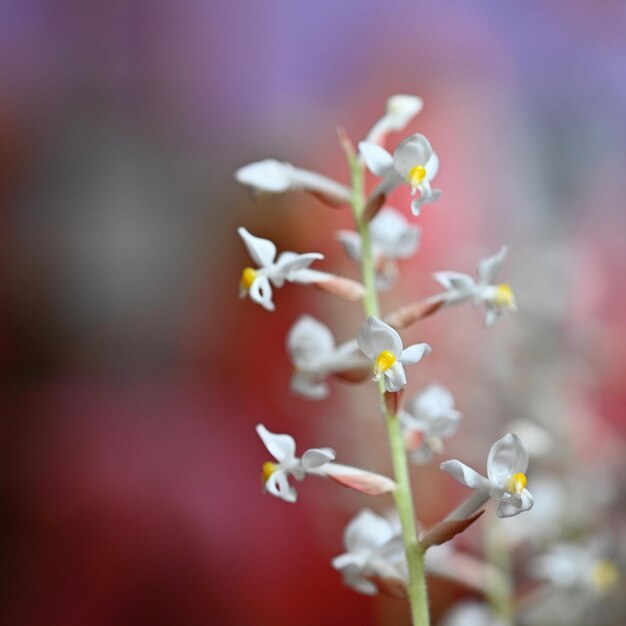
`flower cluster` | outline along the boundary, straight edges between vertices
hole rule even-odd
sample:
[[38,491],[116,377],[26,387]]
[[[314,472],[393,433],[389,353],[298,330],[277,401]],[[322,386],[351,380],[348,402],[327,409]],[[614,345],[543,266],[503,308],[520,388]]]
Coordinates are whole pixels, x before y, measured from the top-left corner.
[[[476,493],[419,538],[405,470],[407,460],[424,465],[443,452],[445,440],[457,434],[461,417],[451,392],[441,384],[429,384],[403,404],[403,392],[408,384],[406,366],[416,364],[433,351],[428,342],[405,345],[398,330],[428,314],[464,301],[486,306],[488,327],[506,310],[516,310],[513,294],[507,284],[493,285],[506,254],[506,248],[478,264],[477,279],[457,272],[437,272],[434,277],[446,290],[422,303],[383,317],[379,312],[377,291],[391,289],[398,273],[398,262],[414,255],[421,241],[421,228],[407,219],[404,212],[385,204],[390,194],[400,185],[408,185],[411,195],[410,212],[417,217],[423,205],[435,203],[442,193],[431,186],[439,168],[439,159],[426,136],[418,132],[402,140],[391,154],[383,147],[390,132],[403,131],[423,106],[421,98],[399,94],[389,99],[383,116],[376,122],[356,150],[342,131],[341,138],[353,179],[351,187],[320,174],[269,158],[243,167],[236,172],[236,179],[253,190],[255,197],[301,189],[335,207],[350,205],[355,229],[335,233],[349,258],[360,264],[364,283],[311,268],[312,263],[323,260],[322,254],[285,252],[277,256],[277,248],[270,240],[252,236],[244,227],[238,231],[256,267],[244,268],[240,282],[240,295],[249,297],[269,312],[275,309],[272,290],[288,283],[310,284],[347,299],[362,300],[366,319],[349,339],[337,345],[331,328],[308,314],[300,315],[287,334],[286,347],[293,369],[289,388],[298,396],[319,401],[330,395],[329,379],[357,383],[370,378],[376,382],[396,473],[393,480],[376,472],[336,463],[336,452],[330,447],[310,448],[297,457],[295,440],[288,434],[274,434],[260,424],[256,431],[273,459],[262,466],[264,491],[287,502],[296,503],[297,494],[292,481],[302,481],[309,475],[325,478],[369,495],[394,495],[398,510],[390,517],[382,517],[365,508],[348,524],[344,536],[345,552],[331,560],[347,585],[364,594],[384,593],[410,597],[415,623],[427,622],[425,601],[417,605],[419,578],[414,573],[424,569],[424,553],[429,550],[426,568],[482,590],[474,573],[488,567],[443,545],[474,522],[489,499],[498,501],[497,516],[510,517],[531,509],[534,500],[526,488],[529,454],[519,437],[510,432],[490,448],[486,478],[457,460],[444,461],[440,467]],[[365,167],[379,180],[367,198],[360,189]]]

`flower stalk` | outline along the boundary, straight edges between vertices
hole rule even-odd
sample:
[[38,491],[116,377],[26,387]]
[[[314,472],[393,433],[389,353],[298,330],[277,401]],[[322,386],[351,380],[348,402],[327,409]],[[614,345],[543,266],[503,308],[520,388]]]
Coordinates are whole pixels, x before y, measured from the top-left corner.
[[[395,480],[397,485],[394,496],[401,524],[403,541],[407,560],[409,579],[407,592],[410,605],[413,626],[426,626],[430,624],[424,562],[424,551],[418,540],[409,474],[407,456],[400,421],[397,413],[391,412],[385,399],[386,389],[382,378],[378,383],[380,403],[384,416],[390,447]],[[376,273],[374,260],[371,249],[369,222],[365,214],[364,181],[364,172],[362,164],[352,151],[345,150],[351,172],[352,188],[351,205],[356,228],[361,238],[362,246],[361,270],[364,289],[363,304],[366,317],[380,317],[376,286]]]

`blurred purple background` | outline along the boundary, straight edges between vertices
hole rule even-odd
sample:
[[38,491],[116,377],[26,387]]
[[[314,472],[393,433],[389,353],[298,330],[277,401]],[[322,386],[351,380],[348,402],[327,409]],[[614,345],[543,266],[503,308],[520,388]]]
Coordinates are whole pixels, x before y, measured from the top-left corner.
[[[476,310],[451,311],[411,331],[411,338],[427,340],[436,348],[419,384],[435,378],[452,388],[467,419],[451,450],[480,464],[503,423],[530,413],[572,421],[582,458],[618,453],[623,439],[626,295],[622,287],[626,193],[626,5],[618,0],[515,2],[315,1],[45,2],[41,0],[7,0],[0,10],[0,196],[4,209],[0,486],[3,494],[0,623],[24,625],[284,624],[288,625],[404,623],[407,611],[400,601],[362,597],[343,587],[328,561],[342,551],[341,530],[360,506],[385,506],[321,481],[303,483],[296,507],[261,494],[260,467],[266,456],[253,425],[296,435],[301,448],[331,444],[343,461],[389,472],[384,435],[370,388],[335,386],[330,402],[310,404],[289,395],[284,335],[299,313],[313,312],[347,340],[362,321],[360,308],[296,286],[277,292],[275,315],[236,298],[239,275],[247,260],[236,226],[275,240],[280,249],[325,252],[323,268],[357,277],[331,234],[350,225],[350,215],[294,193],[255,205],[231,176],[236,167],[268,155],[347,180],[334,128],[341,123],[355,141],[363,137],[392,93],[419,94],[426,106],[409,130],[425,132],[440,155],[443,200],[420,217],[425,239],[416,260],[404,265],[402,283],[388,298],[389,306],[436,292],[429,273],[439,269],[472,270],[476,260],[509,243],[507,281],[514,286],[521,310],[487,335]],[[431,468],[414,472],[426,523],[445,513],[462,493]],[[433,611],[436,616],[465,591],[433,580]],[[399,192],[395,204],[406,209],[408,197]]]

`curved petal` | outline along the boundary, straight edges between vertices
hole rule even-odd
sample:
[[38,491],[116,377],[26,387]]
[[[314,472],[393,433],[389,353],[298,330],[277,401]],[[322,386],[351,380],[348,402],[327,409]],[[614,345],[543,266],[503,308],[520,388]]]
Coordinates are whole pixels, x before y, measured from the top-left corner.
[[396,361],[389,369],[384,372],[384,382],[386,390],[390,392],[399,392],[407,383],[406,374],[403,366],[400,361]]
[[294,324],[289,331],[286,341],[287,349],[293,363],[299,367],[316,362],[332,353],[335,347],[335,341],[331,331],[326,325],[309,315],[302,315]]
[[410,224],[401,212],[389,206],[384,206],[370,222],[370,230],[372,240],[378,242],[386,242],[391,243],[397,239],[409,228]]
[[490,481],[497,484],[501,484],[514,474],[519,473],[524,473],[528,467],[529,457],[527,449],[518,436],[512,433],[508,433],[495,443],[490,450],[487,462],[487,474]]
[[242,239],[251,257],[259,267],[266,267],[272,264],[276,255],[276,246],[272,241],[254,236],[247,231],[244,227],[238,227],[238,233]]
[[320,253],[309,253],[293,255],[293,253],[285,253],[280,254],[277,264],[279,270],[287,279],[291,281],[295,279],[295,273],[310,266],[315,260],[320,260],[324,258],[324,255]]
[[347,256],[357,262],[361,262],[361,237],[357,232],[346,230],[340,230],[335,233],[335,237],[341,244]]
[[411,226],[397,239],[393,248],[386,253],[389,258],[406,259],[415,253],[419,247],[421,239],[421,227],[414,225],[416,226]]
[[477,276],[481,285],[487,285],[493,283],[497,276],[504,260],[507,254],[507,247],[503,245],[499,252],[494,255],[480,261],[477,266]]
[[440,469],[449,473],[459,482],[464,485],[474,489],[488,489],[490,485],[487,479],[468,466],[457,460],[450,460],[441,463]]
[[506,499],[501,501],[500,502],[497,509],[497,513],[498,517],[511,517],[523,512],[529,510],[533,507],[534,501],[533,497],[528,490],[524,489],[519,497]]
[[429,434],[443,438],[448,438],[454,435],[458,429],[461,416],[460,412],[453,410],[448,410],[445,412],[433,417],[429,420]]
[[421,343],[412,345],[403,350],[400,357],[400,362],[404,365],[414,364],[419,362],[423,357],[432,353],[432,347],[427,343]]
[[411,203],[411,207],[412,213],[416,216],[420,214],[421,209],[422,205],[426,204],[430,204],[434,203],[438,201],[442,195],[442,191],[438,189],[432,190],[423,190],[419,197],[413,199]]
[[275,311],[275,306],[272,300],[272,288],[269,279],[265,276],[258,276],[253,282],[248,291],[250,298],[255,302],[259,304],[268,311]]
[[424,135],[418,133],[409,137],[400,143],[396,149],[393,156],[394,166],[399,175],[405,180],[412,169],[417,165],[426,166],[433,153],[432,147]]
[[265,484],[266,490],[271,494],[285,501],[293,503],[296,502],[297,496],[296,490],[289,484],[287,475],[284,470],[278,470],[272,473]]
[[294,439],[290,435],[284,434],[277,434],[269,432],[263,424],[256,425],[256,431],[270,453],[279,463],[289,464],[295,457],[296,444]]
[[451,271],[441,271],[433,274],[434,279],[447,290],[455,290],[468,295],[471,296],[475,290],[476,286],[475,280],[470,275],[463,273]]
[[318,469],[327,463],[333,460],[336,456],[335,451],[330,448],[312,448],[305,452],[302,457],[302,465],[305,471]]
[[257,189],[273,193],[278,193],[286,191],[290,188],[292,172],[294,168],[291,164],[281,162],[274,159],[265,159],[239,168],[235,173],[235,178],[241,183]]
[[414,396],[408,404],[410,412],[417,416],[418,414],[435,415],[439,415],[454,407],[454,398],[450,391],[444,386],[437,384],[431,384],[420,393]]
[[357,341],[361,350],[372,360],[375,360],[380,353],[386,350],[391,351],[396,357],[402,353],[402,341],[398,333],[391,327],[375,317],[370,316],[360,328],[357,335]]
[[390,153],[380,146],[376,144],[363,141],[359,143],[359,151],[363,158],[369,170],[374,174],[381,177],[386,175],[393,167],[394,163],[394,159]]
[[389,130],[400,131],[404,129],[407,125],[422,109],[424,104],[422,99],[416,96],[401,94],[397,94],[388,98],[386,105],[386,115],[388,122],[388,126]]

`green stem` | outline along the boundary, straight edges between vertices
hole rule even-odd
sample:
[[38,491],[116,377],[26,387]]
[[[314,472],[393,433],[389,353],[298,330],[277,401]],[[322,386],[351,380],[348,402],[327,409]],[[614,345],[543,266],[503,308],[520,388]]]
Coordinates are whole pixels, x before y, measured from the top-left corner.
[[[378,385],[380,401],[384,416],[391,452],[395,480],[397,485],[394,496],[400,519],[409,575],[408,590],[408,597],[411,609],[412,626],[430,626],[428,602],[424,565],[424,552],[418,540],[406,452],[401,428],[397,414],[389,411],[385,398],[385,383],[381,380]],[[366,316],[380,317],[375,281],[376,275],[373,256],[371,252],[369,223],[363,216],[365,204],[363,190],[363,168],[356,158],[349,158],[352,176],[352,208],[356,226],[361,238],[362,268],[362,275],[365,292],[363,303]]]

